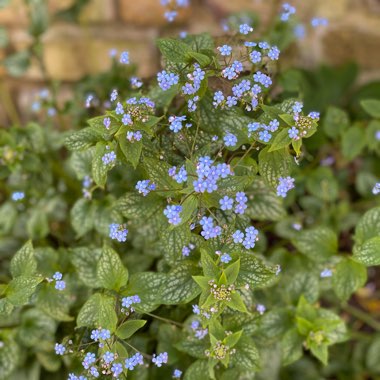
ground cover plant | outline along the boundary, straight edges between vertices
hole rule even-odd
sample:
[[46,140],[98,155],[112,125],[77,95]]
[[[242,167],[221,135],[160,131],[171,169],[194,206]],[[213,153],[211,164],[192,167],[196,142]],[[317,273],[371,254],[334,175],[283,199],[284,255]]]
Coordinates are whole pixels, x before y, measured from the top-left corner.
[[[156,43],[162,55],[162,68],[155,78],[144,80],[135,76],[133,57],[126,52],[114,52],[114,65],[108,73],[86,79],[77,84],[77,98],[59,107],[53,88],[42,92],[33,107],[38,113],[37,121],[1,130],[0,164],[2,204],[0,208],[1,263],[0,286],[0,379],[170,379],[267,379],[374,378],[379,375],[380,322],[376,320],[378,273],[376,266],[380,264],[380,86],[377,82],[360,88],[355,87],[356,65],[349,64],[338,69],[324,67],[314,72],[296,69],[280,71],[278,62],[300,29],[292,6],[284,3],[270,29],[258,35],[256,18],[246,14],[233,15],[225,24],[225,36],[216,40],[207,33],[160,39]],[[169,22],[176,17],[177,8],[170,8],[171,2],[163,2]],[[309,28],[322,27],[327,21],[315,18]],[[81,127],[67,129],[67,119]],[[179,9],[188,3],[176,1]],[[87,93],[86,102],[76,102]]]

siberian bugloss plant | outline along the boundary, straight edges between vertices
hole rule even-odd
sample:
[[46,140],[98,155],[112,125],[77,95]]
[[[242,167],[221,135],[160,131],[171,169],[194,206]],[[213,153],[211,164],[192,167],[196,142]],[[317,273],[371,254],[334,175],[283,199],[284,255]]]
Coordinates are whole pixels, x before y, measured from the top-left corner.
[[[149,84],[132,75],[127,90],[121,85],[111,90],[102,114],[88,120],[88,126],[75,131],[60,133],[32,124],[2,132],[1,164],[8,200],[0,209],[2,234],[6,249],[18,246],[16,237],[33,237],[10,260],[8,274],[2,277],[0,305],[1,321],[0,378],[11,376],[22,362],[30,379],[43,365],[45,371],[59,371],[59,378],[78,379],[110,378],[147,379],[243,379],[292,377],[286,366],[313,358],[327,366],[330,347],[351,339],[350,314],[360,319],[363,315],[347,303],[353,293],[367,283],[367,266],[380,265],[380,210],[378,206],[379,121],[364,119],[351,127],[348,115],[338,108],[328,108],[320,128],[320,111],[303,102],[302,93],[289,73],[278,77],[277,65],[286,44],[294,8],[286,3],[273,30],[260,39],[252,22],[231,23],[227,35],[216,42],[209,34],[160,39],[157,43],[163,57],[163,68]],[[353,189],[345,169],[365,150],[367,176],[359,183],[359,196]],[[334,140],[332,152],[338,157],[342,143],[343,159],[319,154],[318,138]],[[379,118],[379,101],[367,99],[362,106],[373,118]],[[119,65],[131,65],[128,51],[114,56]],[[371,330],[379,330],[379,323],[367,315],[363,320]],[[89,108],[96,98],[93,94],[86,99]],[[278,79],[284,90],[279,96]],[[321,21],[314,21],[313,27],[325,24]]]

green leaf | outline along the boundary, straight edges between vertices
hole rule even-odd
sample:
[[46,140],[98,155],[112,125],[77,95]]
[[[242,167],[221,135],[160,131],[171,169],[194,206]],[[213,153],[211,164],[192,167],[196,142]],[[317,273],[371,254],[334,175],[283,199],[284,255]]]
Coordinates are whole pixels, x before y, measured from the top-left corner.
[[233,364],[239,369],[244,370],[255,371],[259,369],[259,353],[252,339],[247,337],[243,336],[235,347],[236,353],[230,357]]
[[380,335],[377,334],[374,338],[372,342],[370,344],[368,348],[365,360],[366,364],[366,367],[371,371],[379,375],[380,371]]
[[77,326],[80,327],[84,326],[97,328],[99,327],[103,328],[108,329],[112,332],[115,331],[117,322],[117,316],[115,310],[115,299],[112,297],[104,294],[96,293],[91,296],[81,308],[77,317]]
[[269,147],[265,147],[259,154],[259,174],[263,177],[265,182],[273,188],[277,188],[279,182],[279,178],[288,176],[290,173],[292,162],[291,156],[286,148],[282,149],[273,152],[269,152]]
[[193,362],[186,371],[184,376],[184,380],[205,380],[205,374],[207,377],[208,371],[208,364],[207,360],[198,360],[194,362]]
[[309,343],[309,347],[313,355],[317,358],[325,365],[327,365],[328,361],[328,348],[327,344],[318,344],[314,342]]
[[377,236],[379,236],[380,226],[380,207],[376,207],[368,211],[364,214],[356,225],[354,237],[356,244],[362,245],[365,241]]
[[165,59],[172,62],[177,63],[185,63],[187,55],[191,50],[187,44],[178,40],[171,38],[163,38],[157,40],[157,44],[160,51]]
[[195,339],[186,338],[175,344],[175,348],[182,352],[186,353],[191,356],[195,358],[202,359],[206,358],[205,352],[209,347],[209,343],[205,340],[207,339],[200,340],[195,338]]
[[92,201],[84,198],[80,198],[74,205],[70,211],[71,223],[73,227],[77,234],[78,238],[83,236],[87,233],[93,228],[94,222],[94,217],[95,209],[94,205]]
[[115,333],[118,338],[123,339],[127,339],[131,337],[135,332],[141,328],[146,324],[146,320],[129,320],[124,323],[118,327]]
[[215,263],[211,256],[205,249],[201,249],[201,263],[204,275],[215,279],[219,276],[220,272],[220,270],[216,264]]
[[97,276],[97,264],[102,254],[100,249],[94,249],[86,247],[78,247],[70,250],[70,259],[74,266],[78,275],[79,279],[87,286],[91,288],[95,288],[99,287],[99,284]]
[[123,292],[127,295],[133,295],[138,294],[141,300],[140,304],[136,305],[136,309],[143,312],[149,312],[155,309],[159,306],[160,302],[159,297],[161,287],[165,282],[167,276],[165,273],[145,272],[141,272],[132,275],[129,281],[126,292]]
[[160,288],[159,293],[159,302],[167,305],[187,303],[194,299],[200,292],[200,289],[191,276],[197,273],[198,269],[193,263],[183,263],[179,264],[167,275]]
[[229,347],[233,347],[237,344],[241,337],[243,332],[243,330],[241,330],[239,331],[227,336],[224,341],[225,344]]
[[33,244],[29,240],[14,256],[11,261],[10,266],[10,271],[13,277],[24,276],[31,276],[35,274],[37,269],[37,262],[34,256]]
[[161,234],[160,247],[164,255],[165,260],[170,264],[173,265],[177,262],[182,259],[182,248],[190,243],[191,239],[191,232],[188,225],[185,224],[178,227],[170,228],[170,227]]
[[229,307],[240,312],[245,313],[247,312],[247,309],[245,304],[241,296],[238,292],[233,292],[231,295],[231,300],[227,303]]
[[187,57],[195,59],[200,65],[202,67],[204,67],[210,64],[211,62],[211,58],[208,56],[207,55],[192,51],[190,51],[187,53]]
[[364,148],[366,144],[366,138],[364,129],[357,126],[354,126],[345,131],[342,137],[342,152],[344,157],[349,160],[352,160],[360,154]]
[[84,150],[90,147],[102,139],[104,131],[104,126],[103,131],[97,127],[87,127],[76,132],[71,133],[65,140],[65,146],[70,150],[75,151]]
[[[173,179],[168,175],[168,171],[171,166],[167,163],[163,161],[159,161],[155,159],[144,157],[143,163],[149,179],[157,186],[157,190],[170,190],[174,193],[173,189],[179,189],[179,184]],[[164,192],[165,198],[170,196],[171,192]]]
[[1,349],[0,362],[0,378],[6,380],[18,366],[21,358],[21,351],[19,346],[16,342],[14,338],[9,332],[9,330],[2,329],[4,330],[0,332],[0,341],[2,341],[3,345]]
[[309,192],[316,197],[325,201],[333,201],[337,199],[339,195],[338,183],[331,169],[326,167],[319,167],[306,177],[306,187]]
[[189,195],[181,205],[182,207],[182,211],[180,214],[182,220],[180,224],[183,224],[190,220],[194,213],[197,209],[198,205],[198,199],[196,195]]
[[38,308],[51,317],[56,320],[61,321],[72,321],[74,318],[69,315],[70,303],[72,300],[71,296],[65,292],[58,292],[52,284],[46,283],[48,284],[41,284],[41,287],[38,292],[37,297],[36,304]]
[[301,358],[303,351],[302,347],[303,343],[303,337],[298,334],[297,329],[293,328],[286,332],[281,341],[282,355],[282,359],[283,365],[287,365],[291,364]]
[[334,139],[343,133],[349,126],[350,122],[348,114],[343,110],[334,106],[330,106],[327,110],[326,114],[323,121],[323,127],[325,132],[327,136]]
[[276,276],[277,267],[273,266],[268,266],[264,264],[264,262],[251,254],[243,253],[240,256],[240,269],[236,284],[238,286],[243,286],[248,283],[252,289],[256,289],[260,288],[265,287],[271,284]]
[[363,109],[371,116],[375,118],[380,118],[380,100],[372,99],[364,99],[366,100],[362,100],[360,103]]
[[118,137],[119,146],[125,157],[132,165],[135,169],[139,163],[142,151],[143,145],[143,141],[141,140],[132,142],[127,140],[125,135],[124,134]]
[[338,245],[337,237],[334,231],[326,227],[316,227],[312,229],[300,231],[296,239],[292,239],[292,243],[298,250],[309,258],[314,261],[321,262],[329,260],[331,256],[337,253]]
[[286,129],[282,129],[275,137],[273,141],[270,145],[269,152],[272,152],[286,147],[289,146],[292,141],[293,140],[289,137],[288,130]]
[[275,192],[271,189],[261,180],[255,179],[250,188],[246,191],[253,195],[249,198],[248,203],[248,207],[246,211],[246,215],[255,220],[264,221],[278,221],[286,216],[286,212],[283,206],[282,198],[278,197]]
[[228,285],[233,284],[236,280],[239,274],[240,266],[240,259],[238,259],[238,260],[228,266],[224,271],[225,275],[227,279],[227,283]]
[[30,64],[31,60],[30,53],[27,49],[20,51],[6,57],[2,62],[2,63],[10,75],[15,77],[19,77],[23,75],[28,68]]
[[119,291],[123,286],[125,286],[128,280],[128,272],[121,261],[119,256],[112,248],[105,246],[102,250],[102,254],[99,260],[97,267],[97,277],[99,281],[99,286],[103,287],[107,289]]
[[380,265],[380,236],[378,236],[365,241],[362,245],[358,246],[355,245],[353,251],[353,258],[357,261],[367,266],[371,266]]
[[342,301],[346,301],[350,298],[351,294],[364,285],[367,279],[367,271],[364,265],[356,262],[348,258],[349,259],[344,259],[337,264],[336,269],[332,279],[333,288],[336,294]]
[[11,280],[6,291],[6,295],[8,300],[15,306],[21,306],[28,303],[29,299],[34,293],[38,284],[43,281],[43,278],[38,276],[20,276]]
[[92,161],[92,171],[91,171],[94,182],[99,186],[103,188],[105,186],[107,179],[107,172],[111,169],[112,165],[107,165],[103,163],[102,158],[106,152],[106,149],[104,143],[99,143],[96,145],[96,149],[95,154]]

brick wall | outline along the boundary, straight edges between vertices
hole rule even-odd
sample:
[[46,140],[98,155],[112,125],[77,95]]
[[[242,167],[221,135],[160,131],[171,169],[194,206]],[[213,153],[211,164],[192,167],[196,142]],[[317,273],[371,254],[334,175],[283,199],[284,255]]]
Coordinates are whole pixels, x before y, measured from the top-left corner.
[[[157,37],[185,30],[192,33],[208,31],[216,35],[221,34],[220,21],[230,13],[243,10],[257,11],[265,23],[278,8],[281,1],[277,0],[191,0],[192,7],[183,11],[174,25],[168,25],[163,16],[163,10],[158,0],[90,0],[80,15],[79,24],[74,24],[59,22],[52,23],[43,37],[44,51],[43,57],[47,72],[50,77],[62,81],[67,85],[87,74],[106,70],[111,63],[107,52],[112,48],[129,51],[131,60],[139,64],[139,75],[147,77],[154,74],[159,66],[159,56],[154,42]],[[353,59],[362,66],[364,79],[379,78],[380,68],[380,0],[292,0],[291,3],[297,6],[299,15],[306,20],[316,15],[329,18],[330,25],[317,31],[300,43],[293,63],[309,67],[322,61],[333,64],[339,64]],[[8,78],[1,68],[0,74],[2,98],[13,98],[16,109],[22,109],[29,104],[34,91],[43,86],[43,77],[37,64],[34,62],[22,78]],[[28,14],[23,4],[23,0],[11,0],[10,5],[0,11],[0,25],[7,28],[10,38],[10,44],[5,51],[0,49],[0,59],[10,51],[17,51],[26,47],[31,41],[26,30],[28,23]],[[75,0],[47,0],[51,14],[69,6]],[[5,124],[7,120],[0,100],[0,125]]]

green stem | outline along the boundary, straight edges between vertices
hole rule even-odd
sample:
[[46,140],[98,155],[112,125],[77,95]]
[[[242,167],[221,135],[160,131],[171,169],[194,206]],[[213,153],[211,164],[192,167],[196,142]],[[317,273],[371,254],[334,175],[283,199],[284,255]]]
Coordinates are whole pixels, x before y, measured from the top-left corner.
[[143,313],[152,317],[163,321],[167,323],[173,324],[179,327],[183,327],[183,324],[166,318],[158,316],[154,314],[152,314],[148,312],[145,312]]
[[379,322],[375,320],[369,315],[365,312],[347,303],[342,306],[343,311],[344,310],[359,320],[360,320],[377,331],[380,331],[380,322]]

